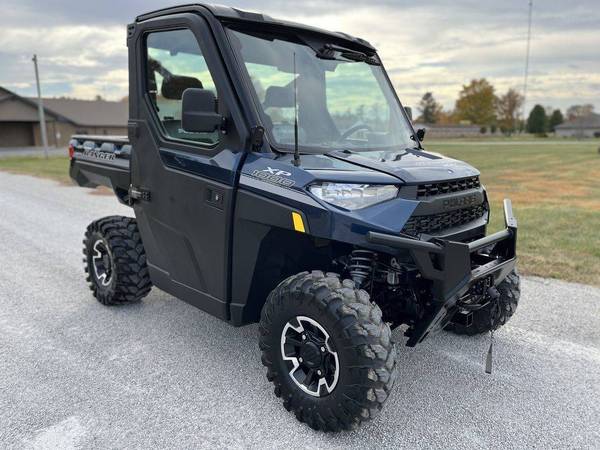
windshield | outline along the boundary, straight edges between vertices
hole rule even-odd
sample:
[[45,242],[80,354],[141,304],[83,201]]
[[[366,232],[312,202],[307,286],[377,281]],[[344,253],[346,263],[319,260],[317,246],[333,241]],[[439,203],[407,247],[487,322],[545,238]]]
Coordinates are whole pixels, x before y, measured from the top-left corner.
[[326,41],[306,44],[299,37],[269,34],[263,35],[229,28],[228,32],[233,46],[241,58],[254,88],[255,99],[266,129],[278,150],[291,152],[294,148],[294,112],[297,103],[299,149],[303,152],[322,153],[338,150],[363,151],[384,150],[399,151],[417,146],[411,138],[412,130],[376,57],[369,57],[359,52],[330,45]]

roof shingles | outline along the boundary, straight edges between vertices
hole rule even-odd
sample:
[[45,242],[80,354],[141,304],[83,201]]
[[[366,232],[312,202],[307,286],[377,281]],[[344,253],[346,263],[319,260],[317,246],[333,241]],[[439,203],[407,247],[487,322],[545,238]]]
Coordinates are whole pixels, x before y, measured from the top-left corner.
[[59,98],[43,98],[44,108],[50,110],[64,117],[75,124],[83,126],[106,127],[123,127],[127,126],[128,118],[128,102],[119,102],[99,100],[83,100]]

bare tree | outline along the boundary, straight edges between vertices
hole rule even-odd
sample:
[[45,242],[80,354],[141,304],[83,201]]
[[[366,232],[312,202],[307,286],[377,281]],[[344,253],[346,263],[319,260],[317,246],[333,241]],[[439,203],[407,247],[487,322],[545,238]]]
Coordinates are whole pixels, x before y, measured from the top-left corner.
[[520,118],[519,112],[523,104],[524,98],[517,90],[511,88],[503,95],[498,99],[497,106],[498,123],[502,132],[509,135],[513,133],[516,130],[518,121]]
[[584,117],[590,115],[594,110],[594,105],[590,104],[584,104],[582,105],[574,105],[568,108],[566,112],[567,118],[568,120],[572,120],[579,117]]

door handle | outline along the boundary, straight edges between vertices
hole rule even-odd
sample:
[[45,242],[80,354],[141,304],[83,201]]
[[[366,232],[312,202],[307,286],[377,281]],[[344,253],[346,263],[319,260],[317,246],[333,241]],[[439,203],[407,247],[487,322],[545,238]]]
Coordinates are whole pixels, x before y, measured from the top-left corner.
[[206,188],[206,195],[205,199],[206,203],[219,209],[223,209],[224,203],[224,197],[225,195],[223,191],[210,187]]

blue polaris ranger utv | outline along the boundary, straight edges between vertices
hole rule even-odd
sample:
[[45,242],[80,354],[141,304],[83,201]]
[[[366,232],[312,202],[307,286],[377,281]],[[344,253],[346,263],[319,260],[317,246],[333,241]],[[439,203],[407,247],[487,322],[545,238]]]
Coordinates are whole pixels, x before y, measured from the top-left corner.
[[143,14],[126,28],[129,57],[129,119],[127,137],[74,135],[70,147],[70,175],[81,187],[109,186],[121,202],[132,207],[135,218],[114,216],[91,222],[84,238],[85,270],[93,295],[105,306],[140,301],[154,286],[236,326],[259,322],[259,343],[268,378],[286,408],[314,429],[328,431],[351,429],[377,414],[390,394],[396,377],[395,345],[390,330],[401,325],[409,347],[442,330],[469,335],[494,331],[514,314],[519,297],[519,278],[515,270],[517,226],[508,199],[504,204],[506,229],[486,236],[490,207],[477,170],[469,165],[426,150],[421,143],[425,132],[413,128],[372,45],[361,39],[221,6],[187,5]]

